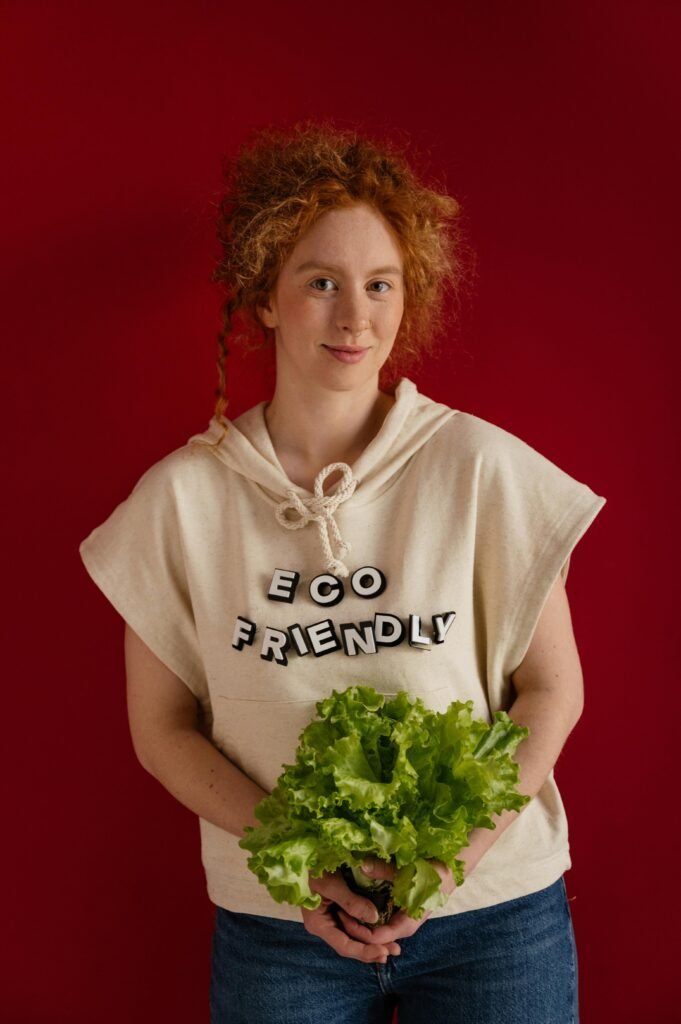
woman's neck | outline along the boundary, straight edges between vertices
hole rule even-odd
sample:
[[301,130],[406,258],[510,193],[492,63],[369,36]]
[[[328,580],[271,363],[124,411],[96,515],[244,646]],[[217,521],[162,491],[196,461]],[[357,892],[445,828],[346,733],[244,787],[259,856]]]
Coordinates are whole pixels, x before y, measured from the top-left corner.
[[364,390],[340,391],[322,390],[306,392],[292,391],[278,380],[272,401],[265,406],[265,418],[269,434],[278,459],[292,481],[311,490],[311,484],[319,471],[331,462],[346,462],[351,466],[377,434],[388,412],[395,403],[391,395],[381,392],[373,381]]

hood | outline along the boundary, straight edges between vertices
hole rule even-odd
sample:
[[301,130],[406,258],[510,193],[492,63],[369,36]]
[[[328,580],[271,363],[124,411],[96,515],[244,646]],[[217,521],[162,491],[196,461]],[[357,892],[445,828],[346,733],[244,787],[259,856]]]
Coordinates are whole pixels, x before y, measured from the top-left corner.
[[[320,469],[311,492],[289,480],[276,455],[265,420],[265,401],[254,406],[234,420],[211,418],[208,430],[189,438],[188,444],[206,444],[213,455],[231,469],[251,481],[260,489],[262,497],[273,506],[273,518],[285,529],[300,529],[313,522],[317,524],[328,572],[347,577],[348,571],[341,559],[349,550],[349,545],[343,541],[334,516],[337,508],[344,502],[357,506],[369,503],[388,487],[392,479],[412,456],[457,412],[420,394],[412,380],[402,377],[395,391],[395,403],[386,416],[378,433],[351,467],[345,463],[333,463]],[[342,471],[342,479],[325,495],[323,488],[326,477],[336,470]]]

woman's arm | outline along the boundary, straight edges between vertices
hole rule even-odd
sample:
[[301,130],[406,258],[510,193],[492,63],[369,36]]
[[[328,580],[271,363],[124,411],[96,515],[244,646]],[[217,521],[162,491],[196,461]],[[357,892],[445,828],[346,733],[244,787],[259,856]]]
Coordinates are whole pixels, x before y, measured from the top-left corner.
[[235,836],[243,837],[245,825],[259,826],[253,808],[268,794],[219,751],[200,730],[198,701],[181,679],[163,664],[126,622],[124,642],[127,684],[128,717],[134,750],[142,766],[188,809]]
[[[515,722],[528,727],[531,735],[518,746],[515,758],[520,767],[519,792],[532,797],[538,793],[557,761],[567,739],[582,714],[584,703],[583,674],[573,630],[568,600],[563,580],[559,574],[547,598],[525,657],[511,677],[517,696],[508,713]],[[470,835],[470,846],[464,849],[459,856],[465,863],[465,875],[469,875],[484,854],[523,811],[508,811],[493,817],[497,829],[476,829]]]
[[[125,638],[128,714],[133,747],[140,763],[185,807],[235,836],[244,837],[244,825],[259,826],[253,809],[268,794],[218,750],[200,730],[198,701],[181,679],[163,664],[126,622]],[[319,912],[302,911],[305,927],[324,940],[342,955],[370,962],[385,962],[387,955],[400,952],[396,943],[366,945],[352,940],[337,924],[331,911],[332,904],[340,906],[349,914],[365,920],[375,920],[375,907],[369,900],[352,892],[338,873],[311,880],[311,888],[323,897]]]
[[[581,716],[584,702],[582,669],[573,631],[568,599],[560,574],[551,590],[543,608],[525,658],[513,674],[512,679],[517,696],[508,713],[516,723],[529,727],[531,733],[517,748],[515,759],[520,766],[519,791],[532,797],[538,793],[556,762],[568,736]],[[523,811],[507,811],[494,817],[495,830],[480,828],[470,832],[469,845],[457,855],[465,864],[464,875],[469,876],[483,856]],[[389,924],[370,931],[345,915],[341,915],[345,929],[355,939],[366,942],[387,943],[413,934],[429,915],[417,921],[398,911]],[[436,865],[443,878],[443,889],[449,893],[455,888],[451,871],[443,865]],[[390,877],[391,868],[377,860],[372,878]]]

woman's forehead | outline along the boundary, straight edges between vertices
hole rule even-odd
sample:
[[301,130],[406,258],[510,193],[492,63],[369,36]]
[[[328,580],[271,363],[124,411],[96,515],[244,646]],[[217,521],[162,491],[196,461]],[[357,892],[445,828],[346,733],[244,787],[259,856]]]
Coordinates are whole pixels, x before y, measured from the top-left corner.
[[371,270],[391,267],[393,273],[400,273],[402,258],[399,243],[388,223],[379,212],[365,204],[326,211],[298,240],[289,259],[292,272],[297,273],[317,268],[341,270],[349,263],[356,264],[359,257],[363,263],[377,264]]

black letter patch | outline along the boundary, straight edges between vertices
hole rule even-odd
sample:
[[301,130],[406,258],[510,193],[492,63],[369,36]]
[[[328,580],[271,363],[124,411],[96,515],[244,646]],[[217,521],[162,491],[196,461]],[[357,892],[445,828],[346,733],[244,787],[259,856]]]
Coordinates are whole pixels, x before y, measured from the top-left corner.
[[232,640],[232,647],[240,651],[243,649],[244,644],[252,645],[256,630],[256,624],[244,617],[238,616],[235,623]]
[[319,657],[340,649],[341,645],[334,630],[334,625],[331,619],[326,619],[307,627],[307,634],[314,656]]
[[275,569],[267,596],[269,600],[281,602],[292,603],[294,599],[296,589],[300,579],[300,574],[292,570]]

